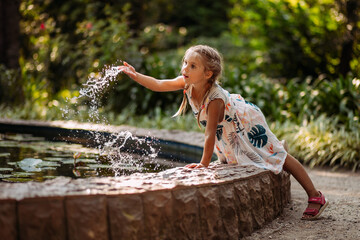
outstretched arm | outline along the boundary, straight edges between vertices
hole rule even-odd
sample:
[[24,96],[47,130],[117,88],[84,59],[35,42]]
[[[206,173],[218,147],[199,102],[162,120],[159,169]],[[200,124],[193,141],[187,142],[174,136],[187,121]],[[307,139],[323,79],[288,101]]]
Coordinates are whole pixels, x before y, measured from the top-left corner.
[[182,89],[184,89],[185,85],[185,82],[183,76],[179,76],[173,79],[161,80],[156,79],[152,77],[136,72],[135,68],[127,63],[125,61],[123,66],[119,66],[119,70],[123,71],[126,74],[135,81],[142,85],[143,86],[153,91],[162,92],[170,91],[174,91]]

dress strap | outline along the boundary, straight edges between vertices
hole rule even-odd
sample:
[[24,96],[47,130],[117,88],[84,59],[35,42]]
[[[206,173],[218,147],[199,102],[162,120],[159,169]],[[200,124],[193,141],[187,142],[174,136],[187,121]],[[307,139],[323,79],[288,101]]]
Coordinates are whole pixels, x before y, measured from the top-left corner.
[[208,95],[203,104],[206,108],[210,102],[215,99],[219,99],[223,100],[224,104],[226,105],[228,102],[228,98],[225,93],[223,89],[217,84],[215,83],[208,93]]

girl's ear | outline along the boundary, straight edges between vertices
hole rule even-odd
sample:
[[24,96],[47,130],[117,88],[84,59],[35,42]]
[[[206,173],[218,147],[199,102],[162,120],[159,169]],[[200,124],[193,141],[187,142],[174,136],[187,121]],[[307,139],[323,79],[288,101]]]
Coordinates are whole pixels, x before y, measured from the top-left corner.
[[207,79],[209,79],[213,76],[213,72],[209,70],[208,69],[205,73],[206,80]]

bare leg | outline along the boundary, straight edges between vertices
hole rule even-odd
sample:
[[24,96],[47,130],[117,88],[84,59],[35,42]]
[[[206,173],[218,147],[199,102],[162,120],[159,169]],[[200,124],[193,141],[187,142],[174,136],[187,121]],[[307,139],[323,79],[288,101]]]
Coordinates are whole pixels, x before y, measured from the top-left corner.
[[[304,189],[309,197],[319,197],[320,193],[316,190],[312,181],[306,171],[302,165],[299,161],[289,154],[288,154],[285,160],[284,166],[284,170],[288,172],[293,175],[293,176],[300,184]],[[320,208],[320,204],[309,203],[308,207],[311,208],[319,209]],[[307,218],[305,217],[310,217],[309,215],[305,215],[302,217]]]

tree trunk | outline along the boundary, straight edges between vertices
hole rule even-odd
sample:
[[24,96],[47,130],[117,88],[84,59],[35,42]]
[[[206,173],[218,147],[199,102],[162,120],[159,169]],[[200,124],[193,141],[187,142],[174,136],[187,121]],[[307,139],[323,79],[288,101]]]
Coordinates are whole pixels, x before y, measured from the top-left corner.
[[19,49],[20,45],[19,41],[19,30],[20,14],[19,12],[20,0],[0,0],[0,63],[5,65],[7,68],[14,69],[19,69]]
[[353,58],[353,50],[357,35],[359,18],[360,4],[359,0],[348,0],[344,3],[344,14],[347,18],[347,29],[342,46],[340,61],[339,68],[339,73],[345,77],[351,70],[350,63]]
[[0,104],[12,105],[13,104],[23,104],[24,100],[24,95],[20,70],[19,61],[20,39],[20,14],[19,10],[20,6],[20,0],[0,0],[0,65],[2,65],[0,75]]

